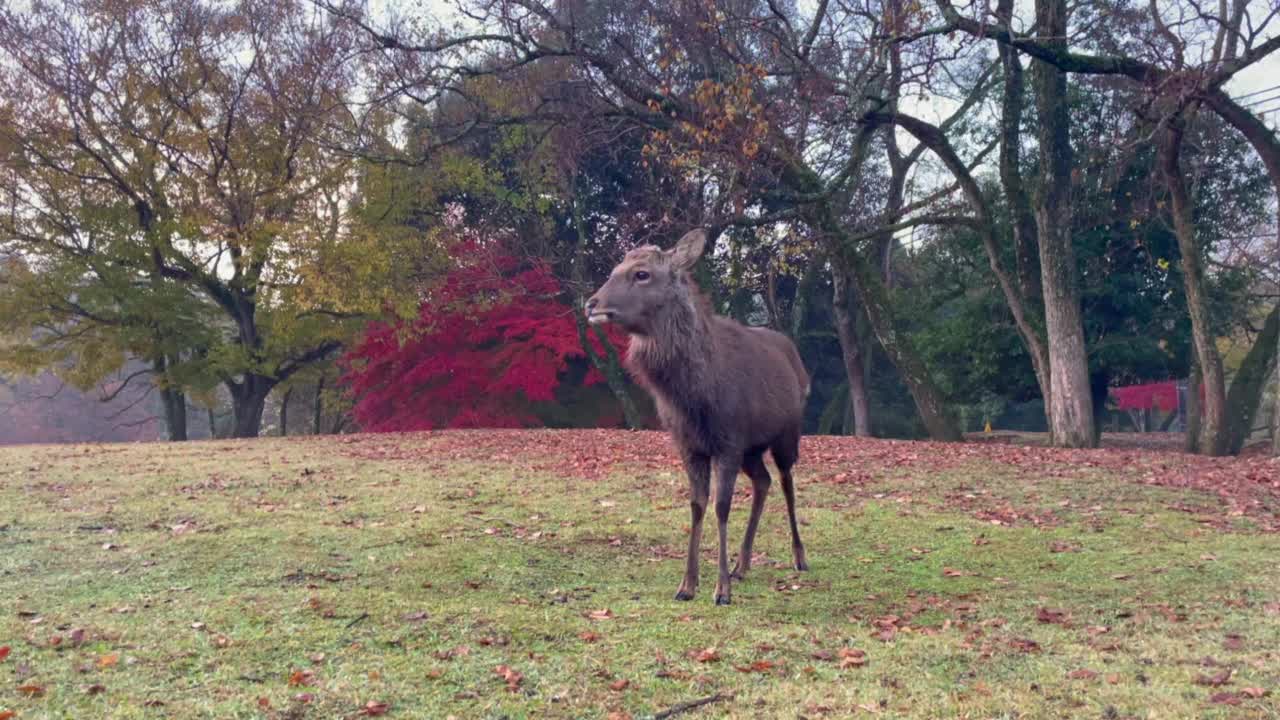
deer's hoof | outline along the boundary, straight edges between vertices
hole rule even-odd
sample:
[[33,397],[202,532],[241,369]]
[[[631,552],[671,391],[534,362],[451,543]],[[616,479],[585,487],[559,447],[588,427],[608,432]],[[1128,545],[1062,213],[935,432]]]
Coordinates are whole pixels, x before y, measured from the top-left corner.
[[730,596],[717,594],[715,597],[715,604],[718,606],[726,605],[730,605],[731,601]]
[[693,592],[681,589],[675,593],[674,599],[677,601],[689,601],[693,599],[695,595]]
[[794,566],[797,571],[805,571],[809,570],[805,552],[802,546],[800,546],[793,549],[794,562]]
[[732,580],[738,581],[742,581],[745,577],[748,570],[742,569],[737,569],[732,572],[730,576]]

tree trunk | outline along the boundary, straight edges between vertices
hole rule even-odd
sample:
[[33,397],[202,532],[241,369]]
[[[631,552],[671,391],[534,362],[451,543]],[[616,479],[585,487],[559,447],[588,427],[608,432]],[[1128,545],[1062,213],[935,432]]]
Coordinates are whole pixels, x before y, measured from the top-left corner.
[[1198,362],[1193,351],[1191,365],[1189,370],[1186,405],[1186,427],[1184,443],[1184,451],[1192,453],[1198,452],[1200,445],[1201,421],[1201,409],[1200,396],[1201,374]]
[[841,348],[843,361],[846,372],[849,395],[849,404],[853,417],[852,428],[845,426],[845,433],[862,437],[870,437],[869,404],[865,381],[863,357],[864,353],[857,336],[847,294],[848,277],[846,272],[833,265],[832,279],[833,283],[833,308],[835,317],[837,334]]
[[1226,452],[1233,455],[1239,454],[1252,432],[1255,419],[1267,384],[1272,378],[1272,366],[1277,360],[1277,338],[1280,334],[1280,303],[1268,315],[1264,326],[1234,377],[1226,401]]
[[280,424],[279,433],[281,437],[287,436],[288,432],[287,426],[288,424],[288,409],[289,401],[293,391],[293,387],[289,387],[282,395],[280,409]]
[[1201,249],[1197,240],[1192,207],[1179,162],[1182,139],[1181,118],[1175,118],[1164,133],[1160,149],[1160,164],[1170,195],[1174,229],[1180,252],[1187,304],[1192,326],[1193,343],[1204,387],[1204,411],[1197,452],[1212,456],[1223,455],[1227,450],[1226,397],[1224,372],[1208,312]]
[[152,363],[158,385],[159,384],[168,441],[174,442],[187,441],[188,436],[185,394],[181,389],[174,386],[170,383],[168,373],[168,362],[166,357],[161,356]]
[[[1000,126],[999,169],[1003,193],[1010,212],[1018,289],[1022,297],[1034,306],[1038,304],[1041,294],[1035,217],[1021,173],[1021,133],[1025,86],[1023,69],[1018,53],[1001,42],[997,47],[1004,77],[1001,104]],[[1013,0],[999,0],[996,14],[1007,27],[1010,23]]]
[[577,299],[573,312],[580,343],[590,363],[604,375],[607,384],[620,406],[628,429],[636,430],[642,427],[642,419],[633,397],[629,393],[621,360],[618,353],[601,327],[592,328],[606,354],[602,359],[588,339],[588,326],[583,309],[585,302],[585,275],[586,231],[585,222],[575,189],[574,194],[571,199],[576,238],[576,245],[570,271]]
[[241,381],[227,383],[232,398],[234,422],[231,436],[237,438],[254,438],[259,436],[263,414],[267,397],[277,382],[273,379],[262,375],[246,374]]
[[940,389],[934,383],[908,335],[897,327],[886,290],[879,278],[878,268],[870,266],[856,248],[848,247],[847,236],[830,215],[829,209],[822,207],[816,223],[836,246],[830,249],[850,265],[850,283],[877,339],[909,390],[924,425],[931,438],[940,441],[961,441],[963,436],[955,419],[950,413]]
[[323,399],[322,395],[325,383],[325,379],[323,374],[317,382],[313,405],[313,434],[318,435],[322,434]]
[[1272,452],[1276,457],[1280,457],[1280,341],[1278,341],[1275,377],[1275,390],[1276,398],[1271,425],[1272,439]]
[[[1062,447],[1092,447],[1095,443],[1094,421],[1072,233],[1071,178],[1073,155],[1070,139],[1066,73],[1046,62],[1032,59],[1031,70],[1037,107],[1041,178],[1036,217],[1050,372],[1050,428],[1053,444]],[[1041,42],[1061,50],[1066,50],[1067,0],[1036,0],[1037,33]]]
[[1000,249],[996,238],[994,219],[981,189],[964,163],[949,142],[941,129],[917,118],[899,113],[890,114],[872,113],[865,118],[869,121],[894,123],[906,130],[937,156],[952,173],[977,217],[977,230],[982,240],[990,268],[997,279],[1018,331],[1031,359],[1035,375],[1042,394],[1045,399],[1046,417],[1052,430],[1050,358],[1038,327],[1033,324],[1021,291],[1017,284],[1003,268]]
[[1276,457],[1280,457],[1280,334],[1278,334],[1277,341],[1275,368],[1275,380],[1274,389],[1276,397],[1271,426],[1272,438],[1272,452]]
[[[1219,87],[1205,93],[1204,98],[1209,106],[1221,117],[1238,130],[1252,146],[1263,162],[1276,194],[1277,201],[1280,201],[1280,138],[1256,115],[1233,100]],[[1276,403],[1272,425],[1274,454],[1280,457],[1280,361],[1278,361],[1276,375]],[[1280,251],[1280,233],[1276,240]],[[1276,352],[1280,358],[1280,347]]]
[[[850,270],[851,285],[877,339],[907,387],[923,423],[932,439],[942,441],[963,441],[963,435],[940,390],[933,381],[907,333],[900,328],[892,310],[889,295],[879,275],[879,267],[867,261],[862,249],[855,244],[828,201],[823,199],[803,207],[804,220],[823,238],[829,257]],[[790,190],[805,195],[819,195],[825,190],[820,177],[799,159],[782,156],[782,184]],[[858,155],[863,153],[869,132],[863,132]]]

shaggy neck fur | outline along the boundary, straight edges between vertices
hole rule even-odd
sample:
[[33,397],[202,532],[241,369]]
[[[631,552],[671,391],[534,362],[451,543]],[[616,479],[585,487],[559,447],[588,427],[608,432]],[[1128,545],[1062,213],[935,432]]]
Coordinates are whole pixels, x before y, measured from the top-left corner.
[[632,334],[627,359],[628,367],[639,382],[655,395],[660,415],[680,446],[684,449],[706,454],[716,454],[726,445],[715,424],[710,421],[715,408],[716,376],[712,369],[715,339],[711,326],[712,313],[708,301],[686,274],[682,274],[676,299],[662,305],[653,318],[649,334]]

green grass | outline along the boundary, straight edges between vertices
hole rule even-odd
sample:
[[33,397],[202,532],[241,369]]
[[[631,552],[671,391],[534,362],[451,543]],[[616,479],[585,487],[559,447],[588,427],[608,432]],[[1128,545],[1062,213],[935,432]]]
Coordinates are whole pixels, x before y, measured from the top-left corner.
[[[1215,496],[1141,486],[1100,467],[1062,478],[977,457],[948,469],[864,468],[873,479],[860,485],[816,481],[831,469],[800,465],[799,500],[811,572],[792,572],[781,497],[771,497],[755,548],[761,556],[727,608],[713,606],[715,529],[704,535],[701,593],[690,603],[675,602],[688,521],[682,476],[667,470],[618,470],[599,481],[557,476],[519,461],[523,448],[501,463],[463,459],[438,435],[358,440],[412,448],[420,459],[362,459],[331,438],[153,445],[0,448],[0,645],[13,648],[0,667],[0,709],[25,718],[353,718],[371,702],[386,703],[391,718],[647,717],[692,699],[723,696],[679,717],[1138,718],[1280,718],[1280,536],[1257,531],[1245,516],[1210,525],[1184,506],[1214,511]],[[749,503],[737,498],[730,529],[735,552]],[[864,650],[865,665],[840,668],[841,649]],[[1220,688],[1195,684],[1229,667],[1232,675]],[[705,663],[692,656],[709,647],[720,659]],[[521,674],[509,687],[497,667]],[[1012,520],[994,525],[985,509]],[[1238,705],[1210,701],[1227,692]]]

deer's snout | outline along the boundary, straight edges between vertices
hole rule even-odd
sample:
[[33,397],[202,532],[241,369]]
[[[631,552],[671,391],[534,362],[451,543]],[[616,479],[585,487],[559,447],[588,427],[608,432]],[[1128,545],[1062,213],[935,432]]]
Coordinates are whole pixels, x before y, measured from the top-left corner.
[[613,317],[613,311],[601,306],[600,293],[596,293],[587,300],[585,304],[585,310],[589,324],[598,324],[610,321]]

